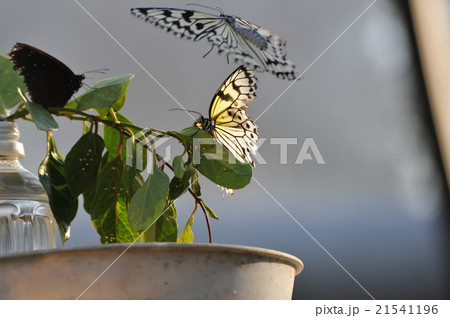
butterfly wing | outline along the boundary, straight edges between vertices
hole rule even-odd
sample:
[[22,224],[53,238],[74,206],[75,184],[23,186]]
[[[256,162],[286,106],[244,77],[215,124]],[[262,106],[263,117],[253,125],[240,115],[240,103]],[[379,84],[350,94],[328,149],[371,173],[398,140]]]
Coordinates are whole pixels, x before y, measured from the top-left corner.
[[218,89],[211,103],[209,113],[210,119],[213,126],[212,135],[232,153],[239,161],[243,162],[244,157],[250,164],[255,165],[249,153],[256,153],[258,137],[257,127],[246,114],[247,103],[253,101],[256,96],[255,92],[257,88],[256,83],[257,81],[253,71],[244,66],[241,66],[232,73]]
[[212,45],[217,47],[219,54],[223,53],[235,60],[235,62],[252,66],[256,71],[269,71],[280,78],[293,80],[297,78],[299,74],[292,62],[286,59],[286,41],[269,31],[238,17],[223,14],[219,16],[195,11],[170,8],[133,8],[130,12],[135,16],[176,35],[176,36],[196,41],[206,38]]
[[74,93],[81,87],[85,75],[76,75],[64,64],[52,56],[32,46],[22,43],[17,43],[9,54],[14,65],[14,69],[19,70],[20,75],[22,75],[32,101],[36,103],[40,104],[46,108],[53,107],[63,107]]
[[[200,40],[215,33],[217,29],[225,26],[225,23],[221,17],[214,15],[191,10],[186,10],[170,8],[157,8],[152,7],[148,8],[131,8],[131,14],[143,20],[174,34],[179,37],[196,41]],[[213,44],[218,45],[221,40],[217,39]]]
[[268,71],[282,79],[294,80],[298,78],[300,74],[293,63],[286,58],[286,41],[277,35],[266,29],[260,27],[236,16],[232,16],[228,19],[233,22],[231,25],[235,34],[237,46],[232,46],[219,48],[219,52],[223,50],[228,52],[227,55],[234,58],[235,62],[252,66],[256,71]]

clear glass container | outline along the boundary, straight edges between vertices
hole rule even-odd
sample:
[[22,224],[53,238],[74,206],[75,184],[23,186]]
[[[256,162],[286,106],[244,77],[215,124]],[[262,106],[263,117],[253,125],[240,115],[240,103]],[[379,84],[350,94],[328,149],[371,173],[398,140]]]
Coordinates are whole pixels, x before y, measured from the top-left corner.
[[28,171],[20,164],[19,159],[24,157],[24,151],[23,144],[18,141],[20,134],[16,124],[11,122],[0,121],[0,256],[12,253],[52,248],[56,247],[56,223],[50,208],[46,192],[38,178]]

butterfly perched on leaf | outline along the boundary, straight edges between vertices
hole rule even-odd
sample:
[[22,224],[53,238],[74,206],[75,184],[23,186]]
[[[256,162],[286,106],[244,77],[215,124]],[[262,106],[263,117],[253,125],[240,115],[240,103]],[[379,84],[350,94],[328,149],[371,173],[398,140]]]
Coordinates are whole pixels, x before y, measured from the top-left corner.
[[66,65],[54,57],[30,45],[22,43],[16,43],[9,54],[14,65],[14,69],[19,71],[19,74],[24,77],[24,81],[31,99],[35,103],[40,104],[45,108],[52,108],[63,107],[67,102],[81,87],[85,77],[83,74],[79,75],[74,74]]
[[131,8],[131,14],[180,37],[197,41],[205,38],[214,46],[218,47],[218,53],[224,53],[238,63],[252,66],[257,71],[268,71],[282,79],[294,80],[299,78],[299,73],[292,62],[286,58],[286,41],[277,35],[267,30],[236,16],[223,14],[216,15],[196,11],[170,8],[153,8]]
[[211,102],[208,117],[200,116],[196,121],[194,125],[206,131],[224,146],[235,157],[241,162],[245,160],[254,166],[254,162],[249,154],[256,152],[258,138],[257,127],[246,114],[247,103],[254,100],[256,96],[255,92],[257,88],[256,84],[257,80],[253,71],[244,66],[240,66],[224,81],[217,91]]

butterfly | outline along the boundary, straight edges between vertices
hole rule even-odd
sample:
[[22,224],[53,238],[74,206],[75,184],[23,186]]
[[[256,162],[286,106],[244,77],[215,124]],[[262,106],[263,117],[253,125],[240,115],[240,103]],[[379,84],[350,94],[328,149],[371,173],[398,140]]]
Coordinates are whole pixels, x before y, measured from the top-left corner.
[[218,141],[237,159],[241,162],[245,160],[254,166],[254,162],[249,153],[255,153],[257,149],[257,144],[258,138],[257,127],[246,114],[247,103],[252,101],[256,98],[257,80],[253,71],[244,66],[240,66],[224,81],[217,91],[211,102],[208,117],[200,116],[193,125],[206,131]]
[[212,45],[211,49],[205,56],[216,46],[219,54],[225,53],[227,58],[231,57],[238,63],[252,66],[257,71],[268,71],[282,79],[294,80],[299,78],[299,74],[292,62],[286,59],[286,41],[277,35],[246,20],[232,15],[226,15],[220,10],[220,16],[196,11],[170,8],[153,8],[131,8],[131,14],[180,37],[197,41],[206,38]]
[[19,71],[19,74],[23,76],[31,99],[34,103],[41,104],[44,108],[59,107],[63,107],[71,97],[74,94],[81,88],[85,75],[76,75],[63,63],[54,57],[30,45],[22,43],[16,43],[9,54],[14,65],[14,69]]

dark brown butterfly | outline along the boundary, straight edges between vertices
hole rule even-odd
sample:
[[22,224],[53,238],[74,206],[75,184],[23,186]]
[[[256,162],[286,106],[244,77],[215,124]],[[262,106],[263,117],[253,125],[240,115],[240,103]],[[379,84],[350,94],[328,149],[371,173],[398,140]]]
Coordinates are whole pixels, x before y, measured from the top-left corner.
[[32,46],[22,43],[16,43],[9,54],[14,65],[14,69],[19,71],[19,74],[22,75],[32,101],[43,106],[44,108],[59,107],[63,107],[71,97],[74,94],[80,89],[85,76],[74,74],[67,66],[57,59],[50,55]]

